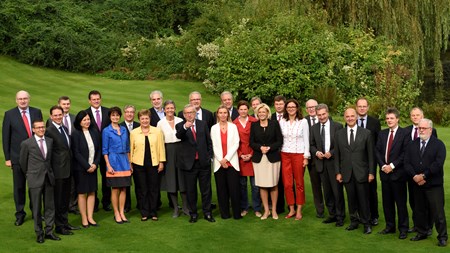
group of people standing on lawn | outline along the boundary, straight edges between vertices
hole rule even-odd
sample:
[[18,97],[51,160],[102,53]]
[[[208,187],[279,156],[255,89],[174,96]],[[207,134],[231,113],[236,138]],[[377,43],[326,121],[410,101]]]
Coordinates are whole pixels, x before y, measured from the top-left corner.
[[[398,228],[400,239],[406,239],[408,232],[417,232],[412,241],[427,239],[434,224],[438,233],[438,246],[445,246],[448,240],[444,207],[443,168],[446,152],[444,143],[438,139],[431,120],[425,119],[422,110],[415,106],[410,114],[413,125],[406,128],[399,127],[399,112],[394,108],[387,108],[385,118],[388,128],[381,131],[380,121],[368,115],[369,104],[366,98],[357,99],[355,107],[348,107],[344,113],[345,127],[331,119],[327,106],[311,99],[306,102],[307,117],[303,117],[302,108],[297,100],[278,96],[274,98],[275,113],[257,97],[248,101],[239,101],[234,108],[232,94],[226,91],[221,94],[221,104],[214,113],[203,108],[201,94],[195,91],[189,94],[189,101],[176,116],[176,106],[172,100],[164,100],[162,91],[152,91],[149,97],[153,108],[139,110],[135,121],[136,108],[131,105],[107,108],[103,106],[100,91],[93,90],[88,95],[90,107],[74,115],[70,114],[70,97],[61,96],[57,105],[50,108],[50,119],[44,123],[41,110],[29,106],[30,96],[25,90],[16,94],[17,107],[6,112],[3,122],[3,147],[7,166],[12,168],[16,209],[16,226],[22,225],[25,219],[26,180],[28,183],[30,202],[38,244],[46,239],[61,240],[53,231],[54,225],[56,234],[69,235],[80,228],[69,224],[68,217],[71,196],[76,195],[83,228],[99,226],[93,216],[100,202],[97,196],[97,169],[101,174],[102,208],[114,212],[114,221],[118,224],[130,223],[126,215],[131,208],[130,185],[133,177],[137,205],[143,222],[148,220],[157,221],[161,200],[160,191],[166,191],[175,218],[182,214],[189,215],[189,223],[196,223],[200,217],[197,208],[197,184],[200,189],[203,217],[209,222],[215,222],[212,212],[211,168],[214,174],[221,219],[240,219],[249,213],[250,203],[255,215],[262,220],[270,218],[278,219],[287,204],[288,210],[284,218],[302,220],[305,201],[304,173],[308,169],[317,218],[324,218],[323,223],[334,223],[338,227],[343,226],[346,214],[343,189],[346,189],[350,221],[347,230],[354,230],[362,223],[364,234],[370,234],[373,226],[378,225],[377,166],[380,175],[383,209],[387,226],[379,234],[395,233]],[[414,226],[410,228],[407,204],[408,194]],[[251,202],[248,198],[248,180],[251,188]],[[179,207],[178,195],[183,201]],[[46,222],[42,229],[42,216]],[[44,215],[40,214],[43,202]],[[325,208],[329,214],[325,219]]]

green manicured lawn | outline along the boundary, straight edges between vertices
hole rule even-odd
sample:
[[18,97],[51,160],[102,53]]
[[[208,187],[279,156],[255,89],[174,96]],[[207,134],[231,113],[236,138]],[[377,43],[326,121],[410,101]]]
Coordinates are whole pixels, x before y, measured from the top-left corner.
[[[397,235],[380,235],[376,233],[384,228],[384,221],[381,202],[381,191],[379,186],[380,216],[380,226],[374,227],[372,235],[362,235],[362,228],[349,232],[344,229],[349,223],[348,217],[343,227],[337,229],[333,224],[329,225],[321,224],[322,220],[315,217],[315,211],[313,206],[308,173],[305,174],[306,194],[307,198],[302,221],[286,220],[282,214],[279,220],[270,219],[262,221],[251,213],[241,220],[221,220],[217,209],[213,213],[218,222],[211,224],[201,218],[196,224],[188,224],[188,216],[182,216],[176,219],[171,218],[172,210],[168,207],[166,194],[162,193],[163,208],[159,211],[160,220],[156,222],[140,222],[140,215],[135,208],[128,214],[131,224],[118,225],[114,223],[111,212],[107,213],[102,210],[94,215],[100,227],[75,231],[75,235],[62,237],[62,242],[47,241],[42,245],[36,244],[30,210],[26,210],[28,214],[24,225],[18,227],[14,226],[14,206],[12,194],[12,176],[9,168],[5,167],[3,151],[0,156],[0,252],[182,252],[362,252],[448,252],[448,249],[437,248],[436,231],[429,239],[418,242],[397,239]],[[138,109],[151,107],[148,97],[151,90],[160,89],[166,99],[173,99],[181,109],[188,101],[188,94],[195,89],[202,93],[204,107],[214,111],[219,103],[219,98],[208,93],[201,83],[171,80],[167,81],[117,81],[86,75],[68,73],[32,67],[18,63],[6,57],[0,57],[0,121],[3,121],[4,112],[15,106],[15,93],[23,88],[31,93],[31,105],[42,109],[44,118],[48,118],[48,109],[57,102],[58,96],[67,95],[72,98],[72,111],[76,112],[88,107],[87,95],[90,90],[96,89],[102,92],[103,104],[108,107],[116,105],[122,107],[126,104],[134,104]],[[439,137],[450,147],[450,130],[446,128],[438,128]],[[70,214],[70,224],[80,225],[80,217]],[[450,173],[446,173],[446,190],[450,177]],[[217,202],[213,183],[213,202]],[[446,208],[447,217],[450,217],[448,204]],[[446,171],[450,166],[447,157]],[[448,193],[445,201],[450,202]],[[336,120],[342,118],[335,115]],[[135,202],[133,193],[133,206]]]

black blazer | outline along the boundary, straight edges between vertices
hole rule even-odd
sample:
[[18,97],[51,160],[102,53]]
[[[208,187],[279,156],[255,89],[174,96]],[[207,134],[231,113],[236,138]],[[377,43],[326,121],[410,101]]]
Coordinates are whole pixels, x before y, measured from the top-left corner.
[[426,183],[422,187],[428,188],[434,186],[439,186],[443,185],[444,177],[444,164],[446,157],[446,148],[443,142],[435,137],[431,136],[425,148],[424,152],[421,157],[420,152],[421,139],[419,138],[411,142],[406,149],[404,163],[405,161],[405,169],[407,173],[410,178],[414,177],[417,174],[424,174],[426,178]]
[[[101,133],[103,129],[112,123],[108,115],[109,111],[109,108],[108,108],[101,106],[101,115],[102,119],[101,129],[98,129],[98,127],[96,123],[95,117],[92,113],[91,107],[87,108],[85,111],[90,115],[91,125],[90,127],[93,127]],[[100,140],[101,138],[101,134],[100,135]]]
[[[45,139],[45,143],[47,147],[47,154],[45,159],[43,157],[38,144],[37,145],[36,139],[33,137],[23,141],[20,145],[20,165],[22,170],[26,176],[29,188],[37,188],[45,186],[45,178],[48,177],[50,184],[53,185],[55,184],[55,179],[51,164],[52,156],[52,151],[53,139],[46,137]],[[53,199],[53,196],[49,196],[49,198]]]
[[324,165],[329,163],[332,169],[334,165],[335,143],[335,135],[337,131],[343,128],[342,124],[329,120],[330,124],[330,148],[329,152],[333,155],[328,159],[317,159],[316,152],[322,150],[322,145],[323,145],[320,132],[321,130],[321,124],[316,124],[310,127],[310,147],[311,157],[313,158],[316,168],[319,173],[323,173]]
[[[149,109],[151,113],[150,121],[150,125],[154,127],[156,127],[158,122],[160,121],[160,118],[157,113],[155,109],[153,108],[155,107],[153,107]],[[164,114],[165,116],[165,113]]]
[[[75,115],[69,113],[69,114],[71,129],[72,132],[75,131],[74,124],[75,119]],[[46,123],[46,127],[49,127],[52,122],[53,121],[49,118]],[[71,135],[71,131],[70,134],[68,130],[68,134]],[[63,119],[64,121],[64,118]]]
[[[413,141],[412,134],[413,130],[414,132],[414,127],[415,126],[411,125],[406,127],[405,128],[407,132],[409,141],[411,142]],[[434,137],[438,138],[436,129],[434,127],[432,130],[432,134]]]
[[[379,120],[373,117],[368,115],[367,118],[367,122],[364,122],[365,126],[366,129],[370,130],[372,138],[372,142],[374,146],[375,145],[378,139],[378,135],[381,130],[381,125]],[[358,124],[359,122],[359,117],[358,119]]]
[[278,121],[274,120],[268,120],[268,126],[265,128],[261,127],[260,121],[251,124],[250,135],[250,147],[255,151],[252,157],[252,161],[256,163],[260,162],[263,155],[261,151],[261,146],[269,146],[270,148],[269,152],[265,153],[268,159],[271,163],[281,161],[280,149],[281,149],[283,142],[283,138],[280,127]]
[[[3,148],[4,156],[6,161],[11,160],[12,164],[19,164],[19,160],[20,146],[21,142],[29,138],[29,137],[22,119],[21,111],[16,107],[5,112],[3,120],[2,129],[2,136]],[[36,108],[30,107],[29,108],[31,124],[36,120],[42,120],[42,111]],[[32,128],[29,129],[32,131]]]
[[[199,109],[202,111],[202,121],[205,121],[207,124],[209,131],[213,125],[217,123],[216,121],[217,121],[215,117],[212,112],[206,109],[202,108]],[[178,113],[178,117],[182,118],[181,119],[185,120],[183,113],[183,111],[181,111]]]
[[192,169],[195,161],[196,152],[198,152],[198,159],[201,166],[210,168],[211,161],[212,157],[212,143],[209,130],[205,122],[199,120],[195,120],[196,132],[196,141],[190,128],[188,129],[184,129],[184,125],[186,121],[182,121],[176,125],[176,137],[181,140],[177,153],[177,165],[180,169],[188,171]]
[[[52,152],[52,159],[51,161],[54,174],[56,179],[60,179],[69,178],[71,173],[71,165],[72,153],[70,148],[67,144],[66,140],[62,139],[64,138],[59,131],[52,122],[46,129],[45,136],[53,139],[53,144],[51,152]],[[66,134],[68,130],[64,127]],[[70,143],[70,136],[68,136],[69,141]]]
[[[72,141],[71,147],[73,155],[73,169],[79,171],[86,171],[90,168],[90,164],[88,163],[89,151],[87,142],[83,132],[75,129],[72,133],[71,138],[71,143]],[[90,128],[89,132],[93,141],[95,149],[94,161],[93,162],[98,168],[99,162],[100,164],[101,152],[100,139],[98,131]]]
[[368,175],[371,174],[375,176],[374,147],[372,140],[370,131],[361,127],[357,126],[357,130],[354,144],[351,148],[348,142],[347,131],[346,127],[337,131],[335,137],[335,174],[342,174],[344,183],[349,183],[351,176],[353,174],[357,182],[361,183],[368,182]]
[[381,181],[402,181],[406,180],[406,176],[404,168],[404,153],[409,141],[407,132],[404,128],[398,127],[397,131],[393,140],[392,146],[389,155],[389,160],[391,161],[386,161],[385,154],[386,154],[388,139],[390,135],[390,129],[385,129],[380,132],[378,136],[378,140],[376,146],[376,160],[379,167],[382,168],[382,166],[392,163],[395,167],[392,173],[386,174],[380,170],[380,177]]

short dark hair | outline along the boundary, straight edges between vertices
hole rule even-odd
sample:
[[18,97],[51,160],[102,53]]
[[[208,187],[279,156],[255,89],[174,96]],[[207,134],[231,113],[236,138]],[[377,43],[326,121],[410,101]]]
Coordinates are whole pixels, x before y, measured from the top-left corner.
[[50,110],[50,115],[51,115],[53,111],[58,109],[62,111],[64,114],[64,111],[62,107],[58,105],[55,105],[51,107]]
[[41,119],[37,119],[33,121],[32,124],[32,128],[34,128],[35,123],[40,123],[40,122],[44,123],[45,122]]
[[242,105],[243,107],[243,105],[247,107],[248,110],[249,108],[250,107],[248,102],[244,100],[240,100],[237,105],[237,109],[239,109]]
[[296,115],[296,119],[300,119],[299,120],[303,119],[302,111],[299,102],[295,99],[288,99],[285,103],[283,117],[284,118],[287,120],[289,119],[289,116],[287,110],[287,105],[290,103],[294,103],[296,105],[297,109]]
[[394,114],[396,118],[399,118],[400,116],[400,114],[398,110],[394,107],[391,107],[387,108],[387,109],[385,113],[385,115],[390,114]]
[[138,113],[138,119],[142,116],[147,116],[151,117],[151,111],[147,109],[141,109]]
[[[82,120],[86,117],[87,114],[90,118],[90,116],[85,110],[81,110],[83,111],[78,112],[76,116],[75,115],[74,125],[75,129],[79,130],[80,132],[82,129],[81,124]],[[92,124],[88,127],[91,128]]]
[[100,92],[96,90],[91,90],[93,91],[90,91],[88,95],[88,99],[90,99],[92,95],[99,95],[101,99],[101,93]]
[[112,113],[115,112],[119,114],[119,116],[122,116],[122,112],[120,108],[116,106],[110,108],[108,113],[108,117],[111,117]]
[[69,100],[70,102],[70,98],[67,96],[61,96],[60,98],[59,96],[58,103],[62,100]]
[[286,98],[282,95],[278,95],[274,97],[274,102],[276,102],[281,101],[286,102]]

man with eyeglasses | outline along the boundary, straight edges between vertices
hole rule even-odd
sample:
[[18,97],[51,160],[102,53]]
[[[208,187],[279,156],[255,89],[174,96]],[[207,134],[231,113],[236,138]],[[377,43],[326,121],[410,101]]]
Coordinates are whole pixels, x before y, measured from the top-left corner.
[[13,191],[15,206],[15,215],[16,219],[14,225],[19,226],[23,224],[26,214],[24,210],[26,199],[26,177],[21,168],[19,161],[20,146],[21,142],[31,137],[32,138],[31,123],[37,120],[42,120],[42,113],[40,109],[29,106],[30,96],[28,92],[22,90],[16,93],[16,102],[17,106],[5,112],[3,120],[2,131],[3,150],[5,159],[5,165],[12,169],[13,183]]
[[432,135],[433,124],[431,120],[427,119],[421,119],[418,124],[419,138],[416,139],[407,147],[405,155],[405,168],[409,176],[415,183],[413,188],[415,203],[414,211],[416,216],[415,223],[417,231],[417,235],[410,240],[417,241],[428,238],[428,218],[427,209],[429,209],[438,234],[438,246],[442,247],[447,245],[448,236],[444,205],[444,189],[443,185],[444,179],[444,164],[446,157],[446,148],[443,142]]
[[[208,110],[201,107],[202,99],[200,92],[196,91],[194,91],[190,93],[189,98],[189,102],[195,109],[196,110],[195,119],[201,120],[206,122],[209,130],[216,122],[216,120],[214,117],[212,112]],[[180,111],[177,116],[183,119],[184,119],[183,112],[184,111]]]

